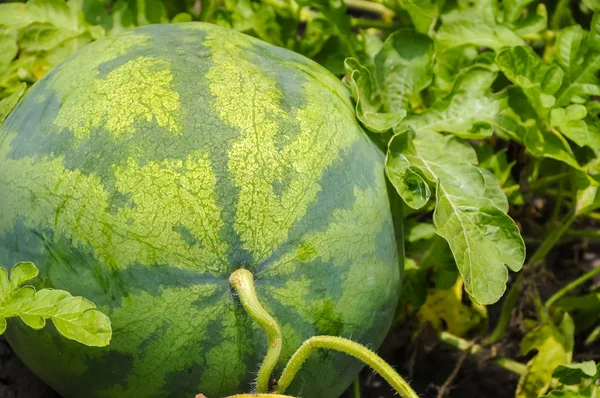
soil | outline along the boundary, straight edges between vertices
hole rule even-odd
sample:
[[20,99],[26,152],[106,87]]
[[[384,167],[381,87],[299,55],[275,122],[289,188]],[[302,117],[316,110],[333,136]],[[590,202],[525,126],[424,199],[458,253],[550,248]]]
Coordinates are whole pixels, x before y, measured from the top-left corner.
[[60,398],[57,394],[38,378],[30,372],[14,353],[4,338],[0,338],[0,398]]

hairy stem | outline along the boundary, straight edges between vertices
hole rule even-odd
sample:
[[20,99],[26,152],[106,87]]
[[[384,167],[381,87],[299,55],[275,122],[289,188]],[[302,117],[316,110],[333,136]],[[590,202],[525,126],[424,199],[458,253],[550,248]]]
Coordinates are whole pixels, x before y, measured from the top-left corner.
[[[478,344],[475,344],[462,338],[446,332],[440,332],[439,335],[440,341],[444,342],[444,343],[464,351],[468,351],[469,355],[482,355],[486,356],[490,354],[485,348]],[[527,370],[525,365],[509,358],[497,357],[492,360],[493,363],[511,372],[521,375],[525,374]]]
[[544,305],[544,307],[547,311],[551,308],[554,303],[564,296],[569,292],[587,281],[595,276],[595,275],[600,274],[600,267],[597,267],[586,273],[565,286],[555,293],[548,299]]
[[276,393],[283,393],[289,386],[302,365],[314,349],[320,348],[329,349],[342,352],[352,356],[362,361],[378,373],[404,398],[418,398],[418,396],[401,376],[387,363],[380,357],[372,351],[365,347],[355,342],[344,338],[332,336],[314,336],[305,341],[300,347],[292,356],[286,366],[279,380],[275,389]]
[[278,324],[275,320],[264,308],[258,300],[253,281],[253,274],[249,271],[245,269],[238,269],[232,273],[229,279],[231,286],[235,289],[244,308],[252,319],[257,322],[266,334],[268,342],[267,352],[261,366],[257,377],[256,392],[260,394],[268,392],[271,374],[279,359],[282,347],[282,336],[280,328]]
[[493,363],[502,368],[518,375],[525,375],[527,372],[527,366],[524,364],[509,358],[501,357],[493,359]]
[[[512,312],[516,305],[519,297],[521,283],[524,279],[523,270],[521,272],[511,287],[505,298],[503,303],[499,320],[492,334],[485,339],[485,344],[493,344],[500,340],[509,324],[512,317]],[[567,231],[571,225],[575,220],[577,215],[573,212],[568,215],[557,228],[547,235],[545,239],[534,253],[526,266],[530,270],[536,270],[548,253]]]
[[549,42],[553,40],[556,36],[556,32],[552,31],[553,30],[548,30],[542,34],[538,33],[529,33],[524,35],[523,38],[524,40],[533,41],[544,41]]

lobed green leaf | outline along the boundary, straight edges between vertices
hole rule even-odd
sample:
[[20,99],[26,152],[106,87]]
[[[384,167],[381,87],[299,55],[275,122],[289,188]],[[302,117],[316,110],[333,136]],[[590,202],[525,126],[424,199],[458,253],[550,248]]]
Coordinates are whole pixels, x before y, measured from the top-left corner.
[[363,66],[354,58],[346,58],[345,63],[346,75],[344,81],[349,88],[354,98],[357,118],[371,131],[379,133],[387,131],[397,125],[406,116],[406,111],[398,108],[398,112],[380,112],[381,104],[373,81],[369,69]]
[[[563,83],[557,95],[556,106],[565,106],[570,103],[584,101],[591,95],[600,95],[600,80],[597,73],[600,68],[600,40],[598,37],[598,31],[592,31],[590,35],[578,25],[562,29],[557,35],[555,56],[557,62],[564,71],[564,78]],[[598,21],[599,16],[595,16],[593,21]],[[596,26],[592,23],[592,27]]]
[[473,7],[464,9],[458,9],[442,15],[442,24],[439,29],[436,36],[436,43],[442,51],[467,44],[491,49],[498,51],[503,48],[526,44],[513,30],[506,26],[497,22],[496,13],[493,1],[487,0],[483,0],[475,3]]
[[25,324],[34,329],[42,329],[45,325],[47,319],[51,319],[57,330],[65,337],[89,346],[105,346],[109,344],[112,334],[110,320],[106,315],[96,309],[96,305],[81,297],[74,297],[66,291],[50,289],[43,289],[38,291],[32,286],[19,286],[38,276],[38,270],[32,262],[21,262],[13,266],[9,280],[7,271],[0,267],[0,335],[5,331],[7,324],[6,318],[19,317]]
[[505,93],[493,94],[491,90],[491,86],[496,77],[496,73],[487,68],[475,66],[461,73],[456,79],[453,88],[449,94],[435,101],[429,108],[418,114],[412,114],[405,118],[399,126],[404,127],[409,127],[416,131],[422,131],[426,130],[440,132],[450,132],[462,138],[475,139],[487,138],[493,134],[493,126],[501,122],[500,116],[508,111],[508,99]]
[[496,178],[490,173],[475,166],[477,161],[474,149],[452,136],[445,136],[424,130],[413,137],[410,131],[403,131],[395,135],[390,143],[386,161],[386,171],[392,183],[409,207],[418,208],[427,203],[430,183],[436,190],[436,204],[433,219],[436,232],[446,240],[454,256],[459,272],[465,283],[465,289],[477,303],[488,304],[497,301],[503,294],[508,276],[506,266],[516,272],[522,267],[525,254],[524,243],[514,222],[506,213],[508,204]]
[[427,36],[409,28],[405,28],[392,33],[385,41],[380,51],[375,55],[374,62],[375,79],[381,96],[384,109],[389,112],[398,112],[403,109],[408,110],[409,100],[411,96],[423,90],[431,83],[433,75],[432,70],[433,65],[434,45],[433,41]]
[[597,374],[597,367],[595,361],[587,361],[585,362],[560,365],[553,371],[553,376],[559,379],[560,383],[567,385],[578,385],[585,379],[594,378]]
[[563,72],[561,68],[555,65],[551,65],[544,62],[537,56],[530,47],[517,46],[499,52],[496,58],[496,62],[506,77],[516,85],[522,89],[542,118],[546,117],[547,109],[551,108],[556,102],[554,95],[560,87],[563,76]]

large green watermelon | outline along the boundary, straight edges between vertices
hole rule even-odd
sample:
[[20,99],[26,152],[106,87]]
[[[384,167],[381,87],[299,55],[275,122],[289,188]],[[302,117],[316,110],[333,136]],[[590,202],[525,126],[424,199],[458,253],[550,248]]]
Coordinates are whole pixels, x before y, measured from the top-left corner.
[[[302,56],[232,31],[199,22],[177,25],[150,26],[95,42],[65,61],[32,87],[0,129],[0,264],[8,267],[21,260],[34,261],[41,269],[38,285],[63,289],[94,301],[112,320],[113,340],[107,348],[90,348],[60,337],[51,325],[40,331],[29,330],[18,320],[11,321],[6,335],[11,345],[30,368],[65,397],[191,397],[200,392],[212,398],[249,390],[266,349],[266,337],[244,310],[227,282],[231,272],[243,266],[254,273],[260,301],[281,324],[285,341],[279,369],[306,337],[321,334],[342,335],[376,348],[386,334],[394,312],[401,271],[380,153],[356,123],[346,88],[323,68]],[[339,396],[363,365],[342,354],[320,351],[308,360],[289,392],[310,398]]]

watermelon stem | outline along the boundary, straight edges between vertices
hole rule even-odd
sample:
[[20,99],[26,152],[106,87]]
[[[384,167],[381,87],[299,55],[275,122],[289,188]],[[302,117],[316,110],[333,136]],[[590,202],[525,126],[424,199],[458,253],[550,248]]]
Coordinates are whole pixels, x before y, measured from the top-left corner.
[[264,308],[259,301],[255,290],[252,273],[246,269],[241,268],[235,271],[231,274],[229,279],[231,286],[235,289],[244,308],[248,314],[263,330],[267,336],[268,344],[267,351],[262,364],[259,370],[256,382],[256,393],[268,393],[270,378],[273,370],[279,359],[282,348],[282,334],[279,325],[275,320]]
[[391,366],[375,353],[362,345],[347,339],[335,336],[314,336],[305,341],[289,360],[275,388],[275,392],[280,394],[284,393],[289,386],[302,365],[314,349],[320,348],[329,349],[342,352],[352,356],[360,360],[369,366],[378,373],[404,398],[418,398],[417,394],[409,385]]

